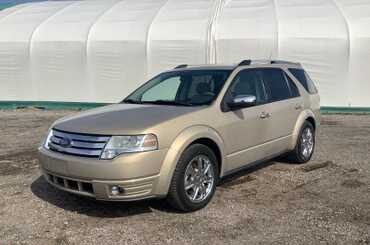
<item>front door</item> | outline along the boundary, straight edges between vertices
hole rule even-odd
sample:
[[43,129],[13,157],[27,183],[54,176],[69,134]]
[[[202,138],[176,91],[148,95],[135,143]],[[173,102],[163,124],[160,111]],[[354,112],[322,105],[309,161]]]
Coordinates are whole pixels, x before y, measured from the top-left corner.
[[225,142],[227,157],[227,166],[225,166],[225,171],[229,172],[249,163],[259,160],[260,154],[256,154],[254,153],[270,138],[266,129],[269,119],[266,109],[268,100],[266,91],[260,73],[257,69],[250,68],[240,71],[235,77],[228,90],[225,95],[223,103],[226,104],[237,96],[243,96],[252,95],[256,97],[256,105],[254,106],[237,110],[224,112],[222,115],[222,125],[219,131],[220,131]]

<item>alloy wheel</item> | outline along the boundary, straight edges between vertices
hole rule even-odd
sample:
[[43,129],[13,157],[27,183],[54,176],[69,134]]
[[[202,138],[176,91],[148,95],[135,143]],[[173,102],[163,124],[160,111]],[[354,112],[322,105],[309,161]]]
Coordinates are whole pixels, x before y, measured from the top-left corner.
[[188,165],[185,172],[184,181],[184,186],[186,195],[191,202],[198,203],[203,201],[208,198],[211,193],[215,183],[214,169],[211,160],[207,156],[203,155],[198,155],[191,160]]
[[301,137],[301,151],[302,155],[306,158],[308,158],[311,156],[314,146],[314,136],[312,131],[311,128],[308,127],[303,130]]

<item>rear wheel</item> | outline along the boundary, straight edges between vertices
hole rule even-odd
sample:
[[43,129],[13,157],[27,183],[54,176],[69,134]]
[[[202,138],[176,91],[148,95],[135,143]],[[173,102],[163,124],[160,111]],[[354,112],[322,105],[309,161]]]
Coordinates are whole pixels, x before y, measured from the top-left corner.
[[295,149],[288,155],[289,160],[293,162],[300,163],[304,163],[308,162],[311,158],[313,154],[315,146],[315,130],[313,126],[310,122],[307,121],[306,120],[302,126],[297,142]]
[[182,211],[192,211],[200,209],[207,205],[213,197],[215,191],[217,179],[218,178],[217,159],[212,150],[206,146],[201,144],[194,144],[187,148],[182,154],[174,172],[170,188],[167,199],[171,206]]

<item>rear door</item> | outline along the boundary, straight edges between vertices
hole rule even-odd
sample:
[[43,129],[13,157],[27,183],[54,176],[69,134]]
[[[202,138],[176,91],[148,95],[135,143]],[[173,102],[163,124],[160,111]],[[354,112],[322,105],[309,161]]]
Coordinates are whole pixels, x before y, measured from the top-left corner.
[[266,129],[269,138],[268,141],[271,142],[269,151],[270,149],[273,154],[286,150],[290,142],[295,125],[299,115],[303,108],[303,99],[300,95],[297,87],[290,77],[280,68],[263,68],[261,72],[268,95],[269,99],[266,110],[269,114],[269,124]]
[[306,107],[309,107],[315,114],[317,119],[321,118],[320,117],[320,99],[317,88],[316,87],[314,83],[311,79],[309,75],[301,68],[289,68],[288,70],[305,89],[308,93],[309,102],[308,104],[306,100]]

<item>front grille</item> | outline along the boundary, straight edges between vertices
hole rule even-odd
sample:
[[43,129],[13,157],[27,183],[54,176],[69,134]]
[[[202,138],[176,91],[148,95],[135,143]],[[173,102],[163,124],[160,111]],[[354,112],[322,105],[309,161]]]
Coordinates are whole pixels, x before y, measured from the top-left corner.
[[46,174],[48,181],[59,187],[77,192],[87,195],[92,196],[94,196],[94,192],[92,183],[86,182],[78,181],[50,174]]
[[51,138],[48,143],[50,150],[62,153],[64,154],[80,156],[94,158],[99,158],[106,144],[110,138],[109,136],[95,135],[75,133],[61,131],[53,129]]

